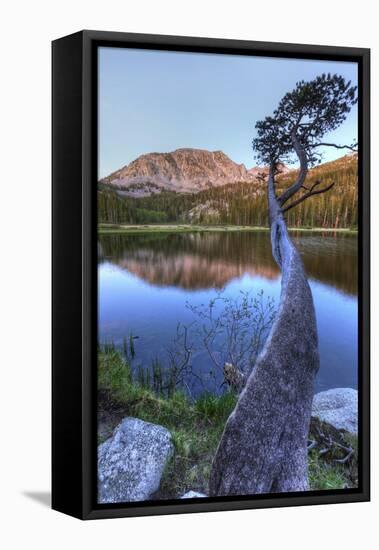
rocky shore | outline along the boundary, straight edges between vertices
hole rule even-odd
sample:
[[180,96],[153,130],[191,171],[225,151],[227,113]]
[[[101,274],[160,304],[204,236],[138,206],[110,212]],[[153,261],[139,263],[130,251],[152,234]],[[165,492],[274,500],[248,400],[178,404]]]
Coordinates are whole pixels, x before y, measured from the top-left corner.
[[[111,436],[98,446],[98,486],[99,502],[106,503],[153,500],[158,497],[163,498],[161,483],[178,450],[171,432],[165,427],[131,417],[124,417],[114,429]],[[309,458],[310,482],[317,473],[317,468],[329,468],[331,472],[336,468],[345,478],[345,486],[353,486],[358,483],[356,438],[358,427],[358,392],[350,388],[337,388],[318,393],[314,397],[309,438]],[[189,487],[175,495],[170,494],[165,498],[202,498],[206,496],[206,485],[201,490]],[[111,423],[120,416],[113,417],[109,415],[107,421]]]

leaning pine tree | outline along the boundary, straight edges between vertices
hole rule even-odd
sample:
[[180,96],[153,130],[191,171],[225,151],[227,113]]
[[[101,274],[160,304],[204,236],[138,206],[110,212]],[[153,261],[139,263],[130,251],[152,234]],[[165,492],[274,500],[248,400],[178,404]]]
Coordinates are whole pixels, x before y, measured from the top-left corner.
[[[355,88],[341,76],[324,74],[309,82],[300,81],[294,90],[283,97],[273,115],[256,124],[257,136],[252,143],[260,162],[269,165],[268,184],[268,206],[273,256],[282,273],[280,302],[275,320],[264,347],[249,376],[235,408],[227,422],[212,465],[209,491],[211,496],[299,491],[308,490],[307,444],[315,377],[319,367],[318,340],[313,298],[301,258],[288,233],[285,218],[286,211],[317,194],[327,192],[334,184],[324,185],[319,181],[307,187],[307,170],[321,160],[320,146],[355,150],[356,144],[340,145],[323,141],[323,137],[341,125],[352,106],[357,101]],[[298,159],[299,169],[296,181],[278,196],[275,181],[281,163]]]

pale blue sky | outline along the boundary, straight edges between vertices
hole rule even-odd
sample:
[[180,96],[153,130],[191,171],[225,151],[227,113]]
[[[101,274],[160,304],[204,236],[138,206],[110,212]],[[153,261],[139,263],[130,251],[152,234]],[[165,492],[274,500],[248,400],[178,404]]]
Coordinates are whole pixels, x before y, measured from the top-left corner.
[[[243,163],[249,168],[256,164],[251,144],[255,131],[254,126],[257,121],[272,113],[282,96],[293,89],[298,80],[309,80],[324,72],[337,73],[357,84],[357,67],[355,63],[191,53],[100,47],[99,55],[99,177],[103,177],[127,164],[142,154],[153,152],[167,152],[184,147],[224,151],[234,162]],[[355,106],[342,126],[327,138],[339,143],[348,144],[357,138],[357,110]],[[325,160],[331,160],[345,153],[328,147],[325,151]]]

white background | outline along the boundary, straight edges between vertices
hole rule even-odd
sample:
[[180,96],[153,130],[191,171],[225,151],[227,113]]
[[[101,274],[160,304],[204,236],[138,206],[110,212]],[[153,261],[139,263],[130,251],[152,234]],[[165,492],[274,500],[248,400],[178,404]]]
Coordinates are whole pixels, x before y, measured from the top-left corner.
[[50,41],[83,28],[122,31],[367,47],[372,47],[373,89],[372,198],[375,212],[378,196],[376,181],[378,139],[375,104],[378,94],[378,21],[373,0],[350,1],[262,0],[258,1],[164,0],[107,0],[15,1],[1,4],[0,119],[1,158],[0,169],[0,209],[1,267],[0,274],[1,354],[0,507],[0,542],[3,548],[101,548],[220,548],[235,549],[240,544],[250,548],[317,549],[372,547],[378,538],[378,455],[375,451],[379,396],[375,382],[376,328],[378,321],[377,258],[375,252],[378,216],[373,216],[373,439],[373,502],[327,506],[83,522],[52,511],[40,501],[46,501],[50,482],[50,192],[50,126],[51,122],[50,71]]

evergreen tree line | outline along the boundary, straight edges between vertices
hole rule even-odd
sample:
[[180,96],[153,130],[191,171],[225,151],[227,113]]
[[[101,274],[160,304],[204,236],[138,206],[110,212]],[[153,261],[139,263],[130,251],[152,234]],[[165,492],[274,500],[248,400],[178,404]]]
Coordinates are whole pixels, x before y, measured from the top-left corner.
[[[168,192],[137,198],[122,196],[108,185],[100,185],[98,192],[98,223],[150,224],[169,223],[218,224],[267,226],[267,203],[265,182],[246,183],[242,182],[207,189],[195,194],[189,194]],[[337,161],[320,166],[311,171],[307,179],[306,186],[310,186],[320,179],[324,185],[334,182],[334,187],[327,193],[315,196],[288,211],[286,215],[289,227],[357,228],[357,212],[358,189],[357,182],[357,160],[346,157]],[[278,175],[277,186],[278,192],[289,186],[294,179],[294,174]]]

